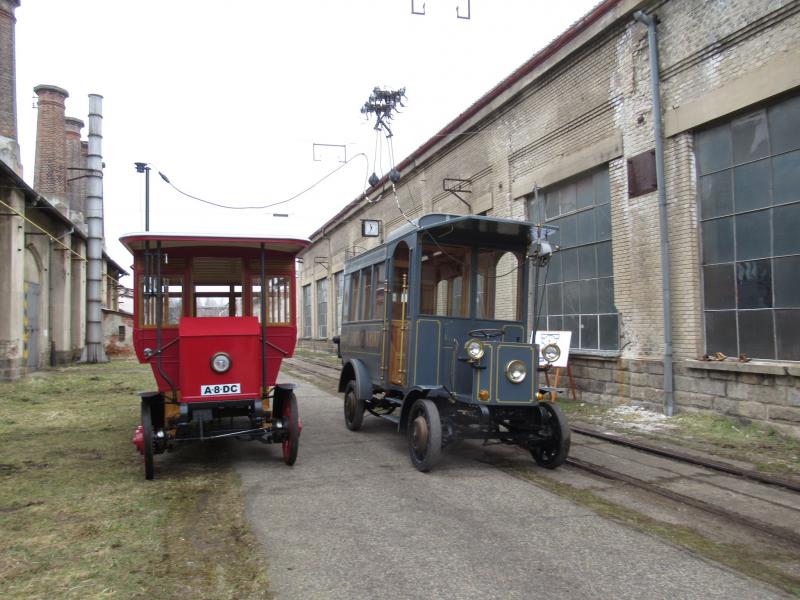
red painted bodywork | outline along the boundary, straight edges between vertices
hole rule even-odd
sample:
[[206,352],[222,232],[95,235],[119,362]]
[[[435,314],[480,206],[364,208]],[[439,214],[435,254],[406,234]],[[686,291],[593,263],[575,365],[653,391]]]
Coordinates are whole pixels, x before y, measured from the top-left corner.
[[[257,317],[200,318],[184,317],[180,321],[179,332],[181,356],[179,382],[182,395],[181,402],[188,402],[224,400],[259,399],[262,382],[262,373],[258,359],[261,353],[260,326]],[[201,396],[201,387],[208,387],[229,385],[236,383],[240,393],[215,396]],[[226,373],[216,373],[211,367],[211,357],[220,352],[227,354],[231,360],[231,367]],[[277,368],[271,374],[268,367],[267,379],[275,379]]]
[[[134,256],[134,345],[139,362],[150,364],[159,390],[170,395],[174,387],[180,402],[209,402],[258,398],[262,380],[262,362],[261,325],[256,317],[192,317],[189,291],[192,284],[191,262],[193,257],[213,257],[242,258],[246,266],[244,270],[245,282],[242,300],[243,314],[252,313],[252,298],[246,280],[259,275],[261,244],[265,247],[267,264],[266,277],[285,276],[291,283],[291,322],[286,324],[268,324],[266,328],[267,370],[267,386],[275,385],[283,358],[292,356],[297,336],[295,314],[296,298],[294,256],[308,244],[307,240],[272,238],[181,235],[144,233],[125,236],[121,240]],[[159,347],[156,328],[143,326],[141,317],[142,259],[145,246],[153,250],[158,242],[169,257],[169,263],[162,268],[162,276],[183,282],[183,312],[178,325],[162,326],[160,334],[160,370],[155,356],[145,357],[144,349],[154,351]],[[214,396],[200,396],[200,384],[239,383],[243,388],[240,394]],[[232,360],[232,368],[225,374],[214,373],[209,362],[216,352],[227,352]]]

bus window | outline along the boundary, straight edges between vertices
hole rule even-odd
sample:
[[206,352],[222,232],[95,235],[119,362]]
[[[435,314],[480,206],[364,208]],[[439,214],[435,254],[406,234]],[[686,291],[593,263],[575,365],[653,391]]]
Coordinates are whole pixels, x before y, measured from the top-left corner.
[[225,317],[242,316],[242,285],[200,285],[196,284],[193,289],[194,307],[194,315],[198,317]]
[[[291,324],[291,281],[289,277],[284,276],[268,277],[266,281],[267,295],[267,322],[271,324]],[[261,314],[261,294],[260,277],[253,277],[252,282],[252,316],[256,316],[260,322]]]
[[354,272],[351,277],[349,310],[348,319],[350,322],[358,320],[359,312],[360,283],[360,272]]
[[434,244],[426,244],[422,246],[421,291],[421,300],[420,313],[441,316],[469,317],[469,292],[471,253],[471,247],[442,246]]
[[362,270],[363,293],[361,302],[362,306],[361,315],[361,320],[367,320],[371,319],[372,295],[373,286],[372,285],[372,267],[367,268]]
[[520,320],[522,271],[520,257],[511,251],[480,249],[478,255],[478,265],[476,299],[476,318],[498,320]]
[[[162,277],[162,292],[163,296],[162,315],[162,326],[174,326],[178,325],[183,309],[183,282],[180,276],[174,277]],[[152,327],[156,326],[157,317],[156,313],[157,305],[155,291],[155,277],[142,277],[141,295],[142,299],[141,324],[145,327]]]
[[375,266],[375,280],[374,284],[375,288],[375,301],[373,317],[375,319],[384,319],[385,307],[385,266],[383,262]]

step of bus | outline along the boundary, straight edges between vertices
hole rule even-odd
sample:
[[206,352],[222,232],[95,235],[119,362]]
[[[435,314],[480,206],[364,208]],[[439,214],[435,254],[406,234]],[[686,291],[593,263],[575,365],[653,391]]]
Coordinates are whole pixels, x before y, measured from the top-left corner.
[[383,419],[389,421],[397,425],[399,425],[401,420],[400,415],[394,414],[388,414],[386,415],[378,415]]

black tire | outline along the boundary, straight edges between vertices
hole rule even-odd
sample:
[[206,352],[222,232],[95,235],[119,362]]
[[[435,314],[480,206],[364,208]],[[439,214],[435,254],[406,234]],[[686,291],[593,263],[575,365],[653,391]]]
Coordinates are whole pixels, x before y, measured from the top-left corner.
[[571,431],[566,416],[558,405],[546,402],[541,404],[547,414],[547,423],[543,423],[542,429],[548,429],[551,436],[550,440],[530,449],[532,457],[539,466],[550,469],[554,469],[563,464],[568,457],[571,441]]
[[296,462],[298,453],[300,432],[301,432],[299,414],[296,397],[294,393],[284,399],[282,405],[282,416],[285,420],[285,425],[287,433],[285,438],[282,443],[283,458],[286,465],[293,466]]
[[357,397],[355,381],[352,380],[347,383],[344,396],[344,417],[347,428],[352,431],[358,431],[362,426],[365,408],[365,404],[364,400]]
[[410,459],[415,468],[422,472],[428,472],[438,463],[442,455],[442,430],[440,416],[437,406],[432,400],[421,398],[414,402],[409,413],[407,427],[407,436]]
[[145,476],[146,480],[152,480],[154,477],[154,455],[153,432],[151,412],[151,408],[150,403],[143,400],[141,404],[141,421],[143,429],[144,462],[145,470]]

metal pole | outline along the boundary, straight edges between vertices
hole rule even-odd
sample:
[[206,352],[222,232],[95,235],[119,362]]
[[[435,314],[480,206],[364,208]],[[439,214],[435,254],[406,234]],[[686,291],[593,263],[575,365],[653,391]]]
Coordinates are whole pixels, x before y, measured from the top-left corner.
[[149,172],[150,174],[150,167],[146,165],[145,170],[146,187],[145,194],[145,231],[149,233],[149,225],[150,203],[149,193],[150,183]]
[[660,80],[658,60],[657,19],[654,15],[647,15],[641,11],[634,12],[634,19],[648,27],[648,38],[651,79],[651,90],[653,101],[653,116],[655,143],[657,191],[658,195],[660,228],[664,334],[664,414],[671,417],[674,412],[673,373],[673,356],[671,323],[670,251],[668,229],[668,221],[664,175],[664,155],[661,117],[662,113],[660,95]]

